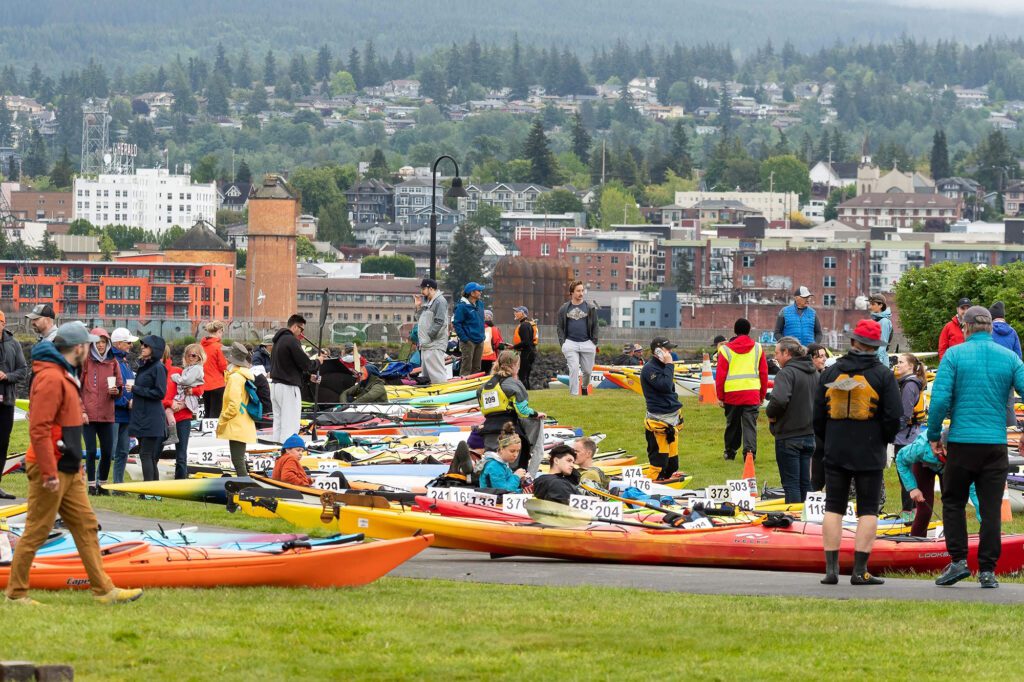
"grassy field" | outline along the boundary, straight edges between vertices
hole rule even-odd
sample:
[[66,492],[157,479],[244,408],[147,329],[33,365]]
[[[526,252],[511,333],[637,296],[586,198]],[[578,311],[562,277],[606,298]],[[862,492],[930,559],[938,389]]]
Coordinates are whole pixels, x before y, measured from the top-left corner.
[[[346,590],[267,589],[149,590],[140,602],[113,610],[93,605],[86,592],[35,593],[48,606],[39,609],[2,607],[5,633],[0,658],[74,664],[79,679],[311,679],[506,679],[539,676],[546,679],[619,678],[626,680],[699,675],[703,679],[774,679],[824,677],[831,679],[905,679],[910,668],[921,678],[968,676],[983,679],[1011,676],[1019,664],[1014,647],[1005,644],[1019,632],[1020,607],[994,605],[701,596],[586,587],[539,588],[386,578],[369,587]],[[609,434],[605,448],[623,448],[643,459],[642,398],[627,391],[603,391],[589,398],[571,399],[564,390],[534,391],[530,403],[566,423]],[[686,400],[686,425],[680,446],[682,469],[693,473],[696,487],[739,476],[742,464],[721,459],[722,410]],[[158,502],[92,497],[97,507],[191,524],[200,523],[286,533],[290,526],[228,513],[221,507],[165,500]],[[779,485],[773,443],[762,419],[758,480]],[[899,491],[894,471],[886,472],[890,510],[898,507]],[[23,476],[5,477],[4,488],[23,494]],[[24,425],[17,426],[12,451],[25,446]],[[1007,530],[1024,531],[1024,522],[1015,520]]]

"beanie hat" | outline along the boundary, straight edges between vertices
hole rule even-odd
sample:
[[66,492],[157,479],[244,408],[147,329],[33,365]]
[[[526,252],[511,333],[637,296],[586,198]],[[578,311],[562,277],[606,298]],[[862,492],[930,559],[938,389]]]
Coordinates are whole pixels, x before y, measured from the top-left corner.
[[863,319],[859,321],[851,334],[851,338],[865,345],[875,347],[879,347],[885,345],[881,338],[881,326],[877,321],[868,319]]
[[1003,301],[996,301],[989,309],[990,314],[993,319],[1001,318],[1005,318],[1005,307]]
[[296,434],[293,434],[286,439],[282,444],[282,452],[292,448],[305,448],[306,445],[304,440]]

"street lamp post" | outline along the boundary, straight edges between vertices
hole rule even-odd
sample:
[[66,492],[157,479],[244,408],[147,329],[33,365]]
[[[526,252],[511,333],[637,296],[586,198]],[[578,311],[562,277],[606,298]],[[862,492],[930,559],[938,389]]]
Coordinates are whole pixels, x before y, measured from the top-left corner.
[[449,155],[441,155],[434,162],[432,166],[432,181],[430,227],[430,266],[429,275],[431,279],[436,279],[437,220],[436,205],[436,190],[437,168],[442,159],[449,159],[455,167],[455,174],[451,187],[444,197],[449,198],[463,198],[469,196],[463,186],[463,182],[460,176],[457,161]]

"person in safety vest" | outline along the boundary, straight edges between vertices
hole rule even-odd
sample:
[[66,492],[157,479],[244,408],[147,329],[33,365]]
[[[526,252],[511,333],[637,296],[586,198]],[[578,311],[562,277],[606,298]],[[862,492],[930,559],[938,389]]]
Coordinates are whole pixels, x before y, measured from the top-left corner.
[[735,460],[737,451],[742,442],[744,458],[748,452],[757,457],[757,420],[760,406],[766,396],[768,385],[768,365],[763,348],[749,336],[751,325],[748,320],[741,318],[734,323],[734,338],[719,348],[719,358],[715,377],[716,389],[719,405],[725,409],[726,425],[724,436],[724,459]]
[[660,336],[653,339],[650,346],[652,355],[641,371],[641,387],[646,404],[645,429],[648,457],[651,469],[650,476],[656,482],[665,482],[678,472],[678,437],[682,427],[681,404],[676,393],[671,350],[677,346],[666,338]]
[[[537,353],[536,349],[539,338],[536,321],[529,318],[529,309],[523,305],[513,308],[514,317],[517,325],[513,333],[513,349],[519,352],[520,360],[520,366],[518,372],[518,378],[525,388],[530,389],[530,376]],[[543,381],[540,387],[544,387]]]
[[780,310],[775,327],[775,338],[777,339],[787,336],[795,337],[802,345],[807,346],[813,343],[820,343],[822,339],[822,330],[814,308],[810,307],[809,303],[814,294],[805,286],[800,286],[794,293],[794,302]]
[[494,364],[497,359],[498,354],[503,348],[505,344],[500,329],[493,323],[493,312],[490,310],[485,310],[484,316],[485,320],[484,336],[481,365],[481,371],[487,374],[491,373]]
[[516,376],[520,358],[515,351],[507,350],[499,353],[496,371],[477,392],[478,403],[485,422],[478,430],[484,439],[485,448],[489,451],[495,451],[503,426],[510,421],[527,444],[521,450],[516,468],[527,469],[531,477],[536,477],[543,455],[543,422],[546,416],[528,405],[528,392]]

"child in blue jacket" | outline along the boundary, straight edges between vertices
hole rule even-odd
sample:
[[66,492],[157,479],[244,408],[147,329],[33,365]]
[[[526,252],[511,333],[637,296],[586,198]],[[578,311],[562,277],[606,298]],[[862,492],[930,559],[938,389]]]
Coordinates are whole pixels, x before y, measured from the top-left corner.
[[[933,510],[934,498],[934,485],[936,476],[941,476],[945,463],[934,454],[929,443],[926,431],[922,431],[912,443],[900,449],[896,456],[896,465],[899,478],[911,497],[916,503],[916,511],[910,535],[917,537],[926,537]],[[972,483],[970,490],[971,501],[980,521],[980,515],[975,487]],[[948,435],[948,429],[943,429],[941,439],[945,445]]]

